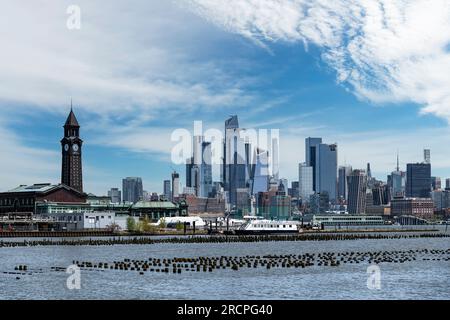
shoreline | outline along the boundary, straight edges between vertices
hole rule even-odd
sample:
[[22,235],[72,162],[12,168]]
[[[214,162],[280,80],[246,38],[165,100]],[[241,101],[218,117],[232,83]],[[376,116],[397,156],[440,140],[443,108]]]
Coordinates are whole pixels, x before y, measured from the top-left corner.
[[[16,231],[0,232],[0,239],[21,238],[75,238],[98,237],[164,237],[187,236],[225,236],[221,233],[210,235],[207,230],[196,230],[195,234],[191,231],[186,233],[174,231],[173,232],[143,233],[114,232],[104,231],[22,231]],[[431,229],[425,229],[420,228],[416,229],[349,229],[327,230],[305,230],[296,234],[291,235],[314,234],[324,234],[347,233],[397,233],[420,232],[440,232],[440,230],[435,228]]]

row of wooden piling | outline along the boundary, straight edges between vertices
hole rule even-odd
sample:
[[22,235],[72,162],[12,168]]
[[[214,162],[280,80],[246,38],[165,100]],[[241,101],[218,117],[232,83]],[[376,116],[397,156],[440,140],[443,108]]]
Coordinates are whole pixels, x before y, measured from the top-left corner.
[[273,269],[302,269],[310,267],[338,267],[342,265],[353,264],[380,264],[387,263],[402,264],[419,260],[424,261],[450,261],[450,249],[442,250],[416,249],[418,250],[390,251],[374,251],[370,252],[356,251],[311,253],[276,255],[217,256],[215,257],[208,256],[190,257],[157,258],[151,257],[145,260],[131,259],[125,259],[120,261],[104,262],[80,261],[73,261],[73,264],[79,266],[82,270],[123,271],[137,272],[141,275],[148,273],[180,274],[183,272],[205,272],[209,273],[221,270],[231,270],[236,271],[244,269],[254,269],[258,268]]
[[0,248],[13,247],[53,246],[101,246],[124,245],[141,245],[164,244],[195,244],[212,243],[265,242],[294,241],[330,241],[372,239],[401,239],[424,238],[450,238],[450,234],[440,233],[416,233],[412,234],[312,234],[290,235],[263,235],[241,236],[200,236],[159,238],[143,237],[123,238],[99,239],[68,239],[52,240],[48,239],[38,240],[8,241],[0,240]]

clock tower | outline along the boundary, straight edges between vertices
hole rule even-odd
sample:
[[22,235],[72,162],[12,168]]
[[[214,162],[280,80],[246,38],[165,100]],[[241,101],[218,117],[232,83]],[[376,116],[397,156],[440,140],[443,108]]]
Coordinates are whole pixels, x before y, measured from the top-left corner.
[[77,190],[82,193],[83,192],[82,169],[82,147],[83,141],[79,138],[80,127],[72,108],[64,126],[64,137],[61,141],[62,149],[62,168],[61,183]]

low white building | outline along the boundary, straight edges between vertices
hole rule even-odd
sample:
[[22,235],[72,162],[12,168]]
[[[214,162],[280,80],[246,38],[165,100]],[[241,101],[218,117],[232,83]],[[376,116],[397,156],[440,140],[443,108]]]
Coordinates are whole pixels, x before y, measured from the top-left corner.
[[72,230],[107,229],[116,224],[121,230],[127,230],[127,221],[128,215],[118,215],[114,212],[66,212],[64,213],[49,213],[44,216],[43,214],[41,218],[47,218],[53,221],[58,222],[58,224],[62,230]]

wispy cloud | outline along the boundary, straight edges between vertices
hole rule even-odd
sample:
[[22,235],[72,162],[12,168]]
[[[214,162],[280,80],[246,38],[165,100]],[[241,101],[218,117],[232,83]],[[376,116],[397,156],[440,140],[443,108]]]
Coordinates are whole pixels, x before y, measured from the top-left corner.
[[[170,110],[183,111],[200,109],[208,110],[231,105],[243,105],[252,97],[241,89],[240,81],[234,81],[221,66],[211,60],[199,58],[196,52],[201,50],[200,33],[204,40],[211,36],[203,31],[196,20],[202,21],[190,13],[182,10],[168,2],[133,0],[127,3],[115,2],[95,2],[83,0],[76,1],[81,10],[81,30],[69,30],[66,26],[68,2],[62,1],[37,0],[32,2],[9,2],[2,5],[2,11],[11,19],[0,19],[0,36],[2,43],[0,54],[0,105],[13,104],[52,112],[66,110],[72,96],[77,107],[96,114],[132,115],[136,118]],[[184,27],[189,19],[189,28]]]
[[316,45],[322,49],[322,58],[336,73],[336,81],[346,86],[359,97],[376,103],[397,102],[412,102],[423,105],[422,112],[434,114],[450,121],[450,51],[450,2],[446,0],[374,0],[249,0],[245,1],[235,0],[224,1],[218,0],[178,0],[182,5],[188,7],[199,15],[231,32],[236,33],[266,45],[276,41],[293,42]]

